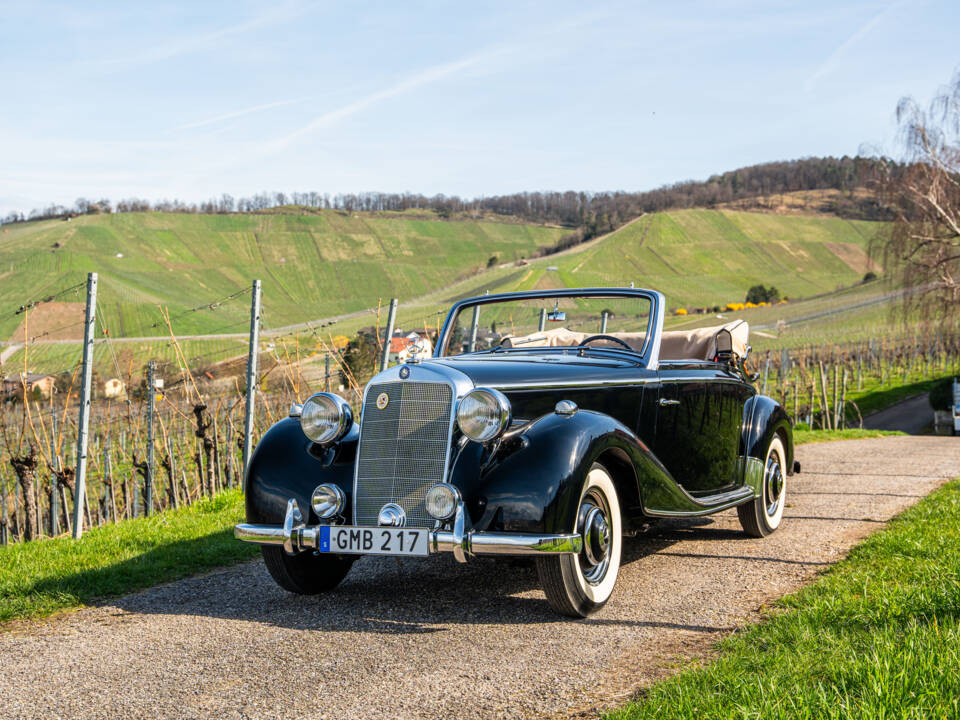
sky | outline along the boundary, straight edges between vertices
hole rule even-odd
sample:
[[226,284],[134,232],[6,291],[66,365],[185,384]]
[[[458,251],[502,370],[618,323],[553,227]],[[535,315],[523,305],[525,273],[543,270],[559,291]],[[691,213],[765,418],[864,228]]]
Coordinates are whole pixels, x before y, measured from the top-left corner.
[[262,191],[413,192],[471,197],[534,190],[643,190],[762,162],[813,156],[895,151],[894,109],[907,94],[924,103],[960,68],[960,4],[955,0],[855,2],[717,0],[661,2],[348,2],[295,0],[208,2],[11,2],[0,0],[0,216],[56,203],[70,205],[78,198],[173,198],[195,203],[227,192],[237,198]]

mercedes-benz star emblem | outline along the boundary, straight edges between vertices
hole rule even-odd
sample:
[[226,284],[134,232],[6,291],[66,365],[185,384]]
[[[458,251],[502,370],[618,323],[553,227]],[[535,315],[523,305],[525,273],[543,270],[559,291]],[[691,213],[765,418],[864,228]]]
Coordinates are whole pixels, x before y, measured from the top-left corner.
[[410,373],[410,369],[406,366],[402,366],[399,372],[400,379],[405,379],[409,377]]

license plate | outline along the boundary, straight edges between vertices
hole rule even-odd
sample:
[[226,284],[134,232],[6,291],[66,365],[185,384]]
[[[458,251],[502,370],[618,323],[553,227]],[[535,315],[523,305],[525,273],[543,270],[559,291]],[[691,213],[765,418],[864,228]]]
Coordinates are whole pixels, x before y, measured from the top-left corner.
[[318,551],[331,553],[424,556],[428,555],[428,530],[421,528],[399,528],[339,526],[321,526]]

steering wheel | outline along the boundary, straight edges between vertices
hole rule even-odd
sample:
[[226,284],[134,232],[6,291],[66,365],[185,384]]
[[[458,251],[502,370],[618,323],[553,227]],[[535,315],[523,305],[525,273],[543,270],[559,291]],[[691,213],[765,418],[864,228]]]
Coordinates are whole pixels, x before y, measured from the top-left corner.
[[626,342],[610,335],[602,334],[597,334],[589,337],[581,341],[580,345],[584,346],[593,341],[602,339],[605,340],[612,341],[621,345],[631,352],[635,352],[633,348]]

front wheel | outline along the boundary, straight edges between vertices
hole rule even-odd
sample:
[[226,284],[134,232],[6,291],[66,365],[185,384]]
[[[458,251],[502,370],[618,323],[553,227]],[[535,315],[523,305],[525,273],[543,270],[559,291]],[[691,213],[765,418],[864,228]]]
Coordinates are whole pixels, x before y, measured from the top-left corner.
[[610,475],[602,465],[595,463],[588,473],[581,493],[575,532],[583,537],[583,549],[578,555],[563,555],[537,558],[538,574],[549,604],[557,612],[570,617],[583,618],[600,609],[612,594],[617,578],[621,559],[622,537],[622,523],[617,493]]
[[354,562],[354,558],[346,558],[336,555],[322,555],[310,552],[305,552],[294,555],[287,554],[282,548],[273,546],[261,546],[262,554],[268,571],[277,584],[286,590],[297,594],[312,595],[333,589],[343,580]]
[[767,536],[776,530],[781,522],[785,505],[786,488],[786,473],[785,468],[786,456],[782,440],[777,434],[769,445],[766,456],[761,494],[753,500],[737,507],[738,515],[745,534],[758,538]]

